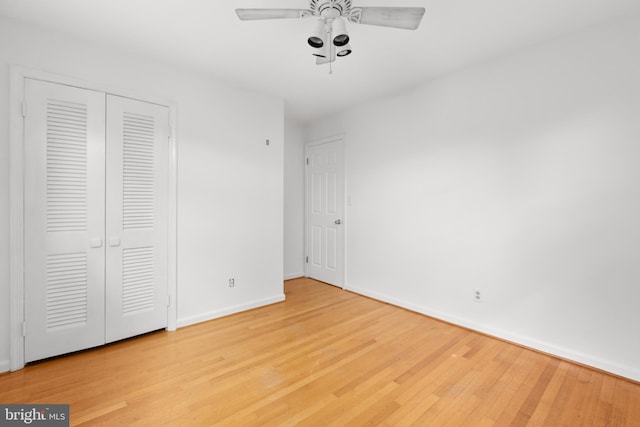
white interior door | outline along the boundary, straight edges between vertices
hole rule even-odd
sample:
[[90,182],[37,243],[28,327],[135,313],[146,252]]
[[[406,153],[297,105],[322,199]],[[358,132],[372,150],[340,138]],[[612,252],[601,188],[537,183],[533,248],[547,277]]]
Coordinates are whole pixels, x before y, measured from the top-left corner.
[[105,265],[104,228],[105,213],[104,196],[105,172],[104,156],[105,132],[105,94],[97,92],[26,79],[25,84],[25,159],[24,170],[25,236],[25,361],[27,362],[103,344],[105,319],[104,308]]
[[340,138],[318,143],[314,143],[306,145],[306,167],[305,171],[306,191],[306,229],[305,233],[306,247],[306,276],[337,286],[344,287],[344,149],[344,140]]
[[107,206],[106,229],[107,242],[106,257],[107,263],[106,286],[106,341],[110,342],[157,329],[166,328],[168,299],[167,284],[167,220],[169,112],[167,107],[116,96],[107,95]]

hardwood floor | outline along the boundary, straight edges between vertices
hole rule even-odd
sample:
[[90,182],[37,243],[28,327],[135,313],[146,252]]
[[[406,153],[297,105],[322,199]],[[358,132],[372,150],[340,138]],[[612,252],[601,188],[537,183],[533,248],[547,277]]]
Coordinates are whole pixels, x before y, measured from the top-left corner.
[[272,425],[333,426],[383,425],[394,426],[640,426],[640,385],[475,333],[307,279],[297,279],[286,283],[286,302],[187,327],[172,333],[159,332],[100,348],[34,364],[18,372],[0,375],[0,403],[70,403],[71,425],[264,426]]

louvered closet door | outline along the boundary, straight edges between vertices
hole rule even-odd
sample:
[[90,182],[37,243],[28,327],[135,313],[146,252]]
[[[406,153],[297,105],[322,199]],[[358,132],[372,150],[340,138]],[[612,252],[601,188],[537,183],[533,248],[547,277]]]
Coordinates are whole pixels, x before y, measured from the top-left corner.
[[106,317],[106,341],[110,342],[157,329],[165,328],[167,324],[167,201],[168,183],[167,179],[168,157],[168,108],[122,97],[107,95],[107,199],[106,234],[107,238]]
[[105,266],[104,225],[105,216],[104,193],[105,94],[27,79],[25,85],[26,116],[25,121],[25,173],[24,177],[25,211],[25,316],[26,321],[25,362],[32,361],[103,344],[105,319],[104,302],[104,276]]

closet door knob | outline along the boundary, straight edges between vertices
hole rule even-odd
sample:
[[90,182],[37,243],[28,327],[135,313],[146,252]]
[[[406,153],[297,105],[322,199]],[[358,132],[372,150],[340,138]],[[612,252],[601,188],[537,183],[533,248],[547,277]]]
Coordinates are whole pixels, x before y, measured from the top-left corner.
[[121,242],[120,238],[118,237],[111,237],[109,240],[109,246],[114,247],[120,246]]
[[93,248],[98,248],[102,247],[103,241],[101,238],[94,238],[90,240],[90,247]]

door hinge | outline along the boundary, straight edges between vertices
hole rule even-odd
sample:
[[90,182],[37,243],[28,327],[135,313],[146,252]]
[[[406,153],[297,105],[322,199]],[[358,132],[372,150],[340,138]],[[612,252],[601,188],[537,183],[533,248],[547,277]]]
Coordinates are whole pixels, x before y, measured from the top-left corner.
[[309,257],[307,255],[306,259],[306,263],[310,262],[309,261]]
[[306,165],[309,165],[310,164],[309,159],[310,158],[306,158]]
[[24,322],[22,324],[22,336],[25,337],[27,336],[27,324],[28,323]]
[[171,295],[168,295],[167,298],[167,307],[171,307]]
[[26,116],[27,109],[26,108],[26,104],[27,103],[23,102],[21,104],[21,113],[23,118],[27,117]]

